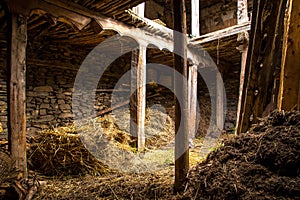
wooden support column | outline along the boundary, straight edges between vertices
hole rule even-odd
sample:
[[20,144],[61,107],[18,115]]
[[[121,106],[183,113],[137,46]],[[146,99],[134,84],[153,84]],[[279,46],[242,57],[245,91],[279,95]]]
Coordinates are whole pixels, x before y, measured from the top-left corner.
[[190,140],[194,138],[196,134],[196,130],[197,126],[196,122],[197,122],[197,80],[198,76],[197,65],[193,65],[195,64],[189,66],[188,81],[188,99],[189,117],[189,136]]
[[191,31],[192,35],[196,37],[200,36],[200,0],[191,0]]
[[146,101],[146,47],[140,44],[139,50],[135,50],[132,52],[131,73],[131,87],[132,93],[130,101],[130,112],[131,120],[130,127],[131,135],[137,137],[137,146],[138,150],[143,150],[145,146],[145,132],[144,132]]
[[141,17],[144,17],[145,11],[145,3],[142,3],[140,4],[132,9],[134,13]]
[[246,44],[241,45],[238,47],[237,48],[241,53],[241,63],[240,80],[239,95],[237,108],[237,112],[236,127],[235,133],[237,136],[240,132],[240,125],[239,121],[241,120],[241,108],[243,104],[242,103],[242,95],[244,84],[245,75],[246,67],[247,56],[248,48],[248,44],[244,43]]
[[[239,122],[241,119],[242,96],[243,89],[245,76],[246,61],[247,59],[248,47],[249,35],[247,31],[244,31],[238,35],[238,42],[241,44],[236,48],[240,51],[241,55],[241,61],[240,80],[239,95],[237,109],[236,129],[235,135],[236,134],[237,136],[240,132]],[[238,0],[238,4],[237,9],[238,7],[237,16],[237,24],[239,25],[248,22],[248,9],[247,0]]]
[[[174,76],[175,93],[177,100],[175,100],[175,134],[176,132],[175,141],[175,191],[183,191],[185,186],[186,176],[188,172],[189,168],[189,162],[188,127],[188,104],[187,99],[188,93],[187,84],[183,84],[180,80],[175,80],[181,78]],[[180,0],[173,3],[173,10],[178,13],[174,16],[174,53],[175,51],[174,59],[174,66],[177,71],[182,74],[182,75],[187,82],[187,40],[186,35],[187,31],[186,22],[186,17],[185,0]]]
[[12,13],[11,16],[11,30],[9,52],[10,53],[9,58],[8,70],[9,74],[8,85],[8,128],[9,148],[14,165],[16,169],[23,173],[23,177],[27,177],[26,143],[26,89],[25,85],[26,81],[25,79],[26,75],[26,56],[27,34],[27,19],[25,15]]
[[222,77],[221,73],[216,73],[216,127],[218,131],[222,131],[224,126],[224,90]]
[[284,34],[283,49],[281,68],[280,86],[278,98],[278,106],[279,110],[285,110],[287,111],[296,109],[300,111],[300,63],[299,59],[300,51],[300,40],[299,36],[300,28],[300,20],[299,16],[300,10],[300,2],[297,0],[290,0],[288,8],[286,17]]

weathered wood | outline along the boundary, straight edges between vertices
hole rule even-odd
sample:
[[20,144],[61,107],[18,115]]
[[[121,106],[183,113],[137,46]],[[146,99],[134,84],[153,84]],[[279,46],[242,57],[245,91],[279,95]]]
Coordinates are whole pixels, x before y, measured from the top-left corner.
[[[175,74],[174,78],[175,92],[177,99],[175,102],[175,134],[176,132],[175,141],[175,191],[183,191],[184,189],[186,178],[189,168],[189,156],[188,133],[188,111],[187,98],[188,92],[187,85],[178,80],[177,79]],[[178,13],[174,16],[174,50],[177,54],[174,55],[174,66],[177,71],[182,74],[185,80],[187,80],[187,42],[186,35],[187,31],[186,20],[186,16],[185,1],[181,0],[173,3],[173,10]]]
[[26,90],[25,86],[26,68],[26,56],[27,34],[27,21],[26,17],[20,14],[16,14],[12,13],[11,16],[11,37],[9,62],[8,66],[9,76],[8,88],[9,86],[8,99],[8,108],[9,112],[8,119],[8,125],[9,147],[12,159],[13,159],[15,168],[21,172],[25,178],[27,175],[26,147]]
[[145,3],[142,3],[140,4],[132,9],[134,13],[141,17],[144,17],[145,11]]
[[[132,52],[131,61],[131,93],[129,107],[130,105],[130,134],[134,137],[138,138],[137,127],[137,85],[137,70],[138,56],[139,54],[138,49],[134,49]],[[137,141],[135,145],[136,147],[138,146]]]
[[224,91],[222,75],[220,73],[216,73],[216,113],[216,125],[217,131],[222,131],[224,126],[224,116],[225,118],[224,109]]
[[248,45],[249,44],[239,45],[238,49],[241,53],[241,63],[240,80],[239,95],[237,108],[237,112],[236,127],[235,134],[238,135],[239,133],[240,128],[240,124],[238,123],[241,119],[241,108],[243,104],[242,101],[242,96],[244,84],[245,74],[246,68],[246,64],[248,49]]
[[300,74],[300,63],[298,55],[300,55],[300,40],[299,36],[300,28],[300,20],[299,16],[300,10],[300,2],[295,0],[290,0],[285,23],[284,39],[281,69],[280,86],[279,96],[278,101],[278,108],[281,110],[286,110],[299,109],[300,85],[299,86]]
[[[241,119],[242,96],[243,89],[245,76],[245,72],[246,64],[248,49],[249,35],[247,31],[245,31],[238,34],[238,42],[241,44],[236,48],[240,51],[241,55],[241,62],[240,79],[239,96],[237,108],[237,112],[236,127],[235,134],[238,135],[239,133],[240,128],[240,124],[238,123]],[[237,24],[241,24],[249,22],[248,17],[248,7],[247,0],[238,0],[237,5],[238,10],[237,13]]]
[[251,22],[247,22],[233,26],[217,31],[209,33],[193,39],[189,43],[195,45],[199,44],[203,44],[212,41],[235,35],[242,32],[248,31],[250,30]]
[[145,121],[146,101],[146,47],[141,45],[140,44],[137,67],[138,68],[137,75],[137,122],[138,148],[139,150],[143,150],[145,146]]
[[189,65],[188,82],[188,98],[189,116],[189,136],[190,140],[194,138],[196,136],[196,132],[197,124],[196,125],[197,119],[197,80],[198,76],[197,65],[191,65],[190,67]]
[[262,114],[272,99],[272,95],[274,79],[273,77],[276,67],[281,65],[282,43],[284,15],[285,13],[285,8],[287,0],[270,1],[264,0],[259,1],[254,3],[252,23],[253,23],[249,44],[249,48],[245,73],[245,77],[241,101],[242,103],[240,114],[241,114],[240,121],[238,122],[239,132],[243,132],[247,131],[252,123],[256,123],[258,118],[262,116]]
[[238,0],[237,3],[237,9],[238,7],[237,16],[237,22],[238,24],[242,24],[247,22],[249,21],[248,16],[248,7],[247,0]]
[[191,19],[191,33],[192,35],[197,37],[200,36],[200,0],[191,0],[191,16],[192,14]]
[[144,130],[145,120],[146,98],[146,47],[141,45],[140,46],[139,50],[135,50],[132,52],[131,71],[131,86],[132,94],[130,100],[130,114],[131,118],[130,127],[131,134],[137,138],[137,146],[139,150],[144,149],[145,145],[145,134]]

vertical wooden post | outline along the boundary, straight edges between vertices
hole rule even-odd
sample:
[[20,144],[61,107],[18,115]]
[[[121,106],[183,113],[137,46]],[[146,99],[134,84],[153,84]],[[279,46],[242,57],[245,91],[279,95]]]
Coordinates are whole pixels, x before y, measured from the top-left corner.
[[[240,44],[237,48],[241,53],[241,63],[240,80],[239,95],[237,109],[236,129],[235,133],[237,136],[240,132],[240,129],[239,122],[241,119],[242,95],[244,83],[245,73],[246,64],[248,48],[248,43],[249,37],[247,32],[245,32],[238,35],[238,41],[239,41],[241,45]],[[238,0],[238,4],[237,9],[238,7],[237,14],[237,22],[238,24],[242,24],[248,21],[248,11],[247,0]]]
[[196,65],[192,64],[194,65],[189,66],[188,81],[188,98],[189,116],[189,138],[190,140],[194,138],[195,137],[197,124],[196,125],[197,119],[197,77],[198,79],[197,65]]
[[[177,80],[176,79],[176,74],[174,77],[175,92],[177,99],[175,102],[175,134],[176,132],[175,141],[175,191],[183,191],[186,179],[187,174],[189,169],[189,159],[188,136],[188,111],[187,98],[188,92],[187,85],[182,83],[180,80]],[[174,60],[174,66],[177,71],[182,74],[185,80],[187,80],[187,41],[186,35],[187,31],[186,22],[186,17],[185,0],[180,0],[173,3],[173,10],[178,12],[174,17],[174,53],[175,51]],[[180,82],[178,85],[178,81]]]
[[16,169],[23,173],[23,177],[27,177],[26,145],[26,90],[25,86],[26,80],[25,81],[26,73],[26,56],[27,34],[27,19],[25,15],[11,13],[11,33],[10,37],[11,41],[9,46],[10,52],[8,69],[9,73],[8,92],[8,110],[9,108],[8,123],[9,149]]
[[142,3],[140,4],[132,9],[134,13],[141,17],[144,17],[145,11],[145,3]]
[[278,100],[278,108],[281,110],[286,110],[288,111],[294,109],[298,109],[299,111],[300,103],[300,63],[298,55],[300,55],[300,40],[299,36],[300,26],[300,20],[299,16],[300,10],[300,2],[296,0],[290,0],[285,23],[282,60],[281,67],[280,87],[279,91]]
[[216,73],[216,125],[217,131],[222,131],[224,126],[224,92],[223,85],[222,76],[220,73]]
[[130,100],[130,104],[131,110],[130,108],[131,121],[130,128],[131,134],[137,138],[137,146],[139,150],[144,149],[145,145],[145,132],[144,132],[146,101],[146,47],[140,44],[139,50],[134,50],[132,54],[132,66],[131,77],[132,75],[131,82],[131,89],[136,93],[132,95]]
[[249,21],[248,16],[248,7],[247,0],[238,0],[237,3],[237,22],[238,24],[242,24]]
[[196,37],[200,36],[200,3],[199,1],[201,0],[191,0],[191,16],[192,14],[191,19],[191,31],[192,35]]
[[237,108],[237,112],[236,127],[235,134],[237,135],[240,133],[241,129],[240,130],[240,125],[239,121],[241,120],[241,115],[242,115],[241,111],[242,103],[242,95],[244,84],[245,75],[246,67],[247,56],[248,48],[248,44],[243,44],[245,45],[241,45],[237,48],[241,53],[241,63],[240,80],[239,95]]

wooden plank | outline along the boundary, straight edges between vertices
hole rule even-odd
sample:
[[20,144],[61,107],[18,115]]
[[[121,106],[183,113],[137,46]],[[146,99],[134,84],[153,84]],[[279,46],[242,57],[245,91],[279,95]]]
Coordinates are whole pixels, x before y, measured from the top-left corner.
[[[134,49],[132,52],[131,65],[131,93],[129,107],[130,105],[130,133],[133,137],[138,138],[137,125],[137,83],[137,69],[138,57],[139,53],[137,49]],[[135,146],[138,147],[137,141],[136,140]]]
[[[188,172],[189,168],[189,157],[188,134],[188,113],[187,96],[188,94],[187,85],[182,83],[178,84],[178,80],[176,80],[176,74],[174,77],[175,92],[177,99],[175,102],[175,134],[176,132],[175,141],[175,191],[183,191],[185,186],[186,176]],[[185,1],[181,0],[173,4],[173,10],[178,13],[174,16],[174,50],[177,54],[174,55],[174,66],[177,71],[187,80],[187,42],[186,35],[187,31],[186,20],[186,16]]]
[[27,21],[26,16],[19,14],[11,14],[11,36],[9,63],[8,67],[9,75],[9,80],[8,85],[9,89],[8,96],[8,126],[9,148],[14,164],[15,168],[21,172],[25,178],[27,175],[26,147],[26,89],[25,85],[26,69],[26,56],[27,34]]
[[196,131],[197,126],[196,121],[197,123],[197,80],[198,76],[197,65],[191,65],[190,67],[189,65],[188,82],[188,98],[189,116],[189,140],[194,139],[196,135]]
[[138,58],[137,75],[137,128],[138,134],[137,132],[138,138],[138,149],[142,151],[145,147],[145,121],[146,101],[146,47],[141,45],[140,45]]
[[299,109],[299,105],[300,87],[299,83],[300,77],[300,64],[299,59],[297,55],[300,55],[300,40],[299,36],[300,28],[300,20],[299,16],[300,10],[300,1],[290,0],[288,9],[285,27],[284,38],[283,50],[281,70],[280,85],[279,97],[278,102],[278,109],[283,110],[289,111],[287,110]]
[[239,45],[238,49],[241,53],[241,65],[240,80],[239,95],[237,109],[236,129],[235,132],[236,135],[239,135],[240,125],[238,122],[241,120],[241,111],[243,103],[242,102],[242,96],[244,84],[245,75],[246,69],[246,65],[248,49],[248,45],[249,44]]
[[133,7],[132,11],[140,17],[144,17],[145,11],[145,3],[140,3],[142,4],[137,5],[139,6]]
[[192,14],[191,19],[191,33],[192,35],[197,37],[200,36],[200,0],[191,0],[191,16]]
[[216,73],[216,113],[216,127],[218,131],[222,131],[224,126],[224,91],[222,75],[220,73]]
[[200,36],[200,37],[190,40],[190,44],[195,45],[203,44],[208,42],[220,39],[234,35],[235,35],[242,32],[248,31],[250,30],[251,22],[247,22],[240,24],[236,25],[220,30],[203,35]]
[[242,95],[242,104],[240,113],[241,117],[238,123],[239,128],[238,132],[246,132],[252,123],[256,123],[258,118],[262,116],[262,114],[271,100],[274,83],[274,74],[276,67],[281,65],[281,57],[282,51],[278,51],[282,48],[283,31],[283,27],[285,8],[287,0],[269,1],[265,0],[261,0],[257,2],[254,2],[251,34],[249,42],[249,48],[245,72],[245,77]]
[[237,9],[238,7],[237,16],[237,23],[240,24],[247,23],[249,21],[248,16],[248,5],[247,0],[238,0],[237,3]]
[[130,100],[130,114],[131,118],[130,127],[131,135],[137,138],[137,147],[139,150],[143,150],[145,146],[145,131],[144,133],[145,125],[145,120],[146,98],[146,47],[140,45],[139,50],[133,50],[132,55],[131,68],[132,66],[131,73],[131,92],[132,94]]

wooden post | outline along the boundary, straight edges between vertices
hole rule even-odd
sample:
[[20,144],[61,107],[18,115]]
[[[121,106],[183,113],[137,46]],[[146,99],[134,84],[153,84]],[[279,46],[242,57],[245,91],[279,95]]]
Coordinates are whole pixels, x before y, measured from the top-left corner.
[[237,22],[238,24],[242,24],[249,21],[248,14],[248,7],[247,0],[238,0],[237,3]]
[[188,99],[189,117],[189,138],[190,140],[194,138],[196,134],[196,130],[197,124],[196,125],[197,119],[197,74],[198,76],[197,65],[192,64],[194,65],[189,66],[188,81]]
[[299,109],[300,105],[300,63],[298,55],[300,55],[300,40],[299,36],[300,26],[300,20],[299,16],[300,10],[300,2],[296,0],[290,0],[288,9],[286,17],[284,34],[283,49],[281,68],[280,87],[278,98],[278,108],[281,110],[285,110],[287,111],[295,109]]
[[247,56],[248,48],[248,44],[243,44],[245,45],[241,45],[238,47],[237,48],[241,53],[241,63],[240,80],[239,95],[237,108],[237,112],[236,127],[235,133],[237,136],[240,132],[240,125],[239,121],[241,120],[241,115],[242,99],[242,95],[244,83],[246,67]]
[[216,73],[216,113],[216,125],[217,131],[222,131],[224,126],[224,90],[223,85],[222,76],[220,73]]
[[145,132],[144,132],[146,101],[146,47],[140,44],[139,50],[134,50],[132,53],[132,60],[131,65],[132,63],[131,78],[131,87],[133,95],[131,96],[130,103],[130,110],[131,122],[130,127],[131,135],[137,137],[137,146],[138,150],[143,150],[145,146]]
[[191,0],[191,31],[192,35],[196,37],[200,36],[200,3],[199,1],[201,0]]
[[[240,80],[239,95],[237,108],[237,112],[236,127],[235,133],[237,136],[240,132],[240,129],[239,122],[241,119],[242,96],[243,89],[245,76],[246,60],[247,60],[248,46],[249,36],[247,31],[244,32],[239,34],[238,37],[238,42],[241,44],[236,48],[240,51],[241,55],[241,63]],[[248,21],[248,11],[247,0],[238,0],[238,4],[237,9],[238,7],[237,16],[237,25],[242,24]]]
[[8,128],[9,148],[14,165],[16,169],[23,173],[23,177],[27,177],[26,143],[26,89],[25,85],[26,81],[25,79],[26,75],[26,56],[27,34],[27,19],[25,15],[12,13],[11,16],[11,39],[9,48],[10,50],[8,70],[9,74],[8,87],[9,87],[8,94]]
[[144,17],[145,11],[145,3],[142,3],[140,4],[132,9],[134,13],[141,17]]
[[[188,135],[188,111],[187,98],[188,94],[187,85],[182,83],[178,84],[178,80],[176,80],[176,74],[174,77],[175,93],[177,98],[177,102],[175,99],[175,134],[176,132],[175,141],[175,191],[183,191],[184,189],[186,178],[189,168],[189,158]],[[185,80],[187,80],[187,41],[186,35],[187,31],[186,22],[186,17],[185,0],[180,0],[173,3],[173,10],[178,13],[174,16],[174,66],[177,71],[182,74]]]

